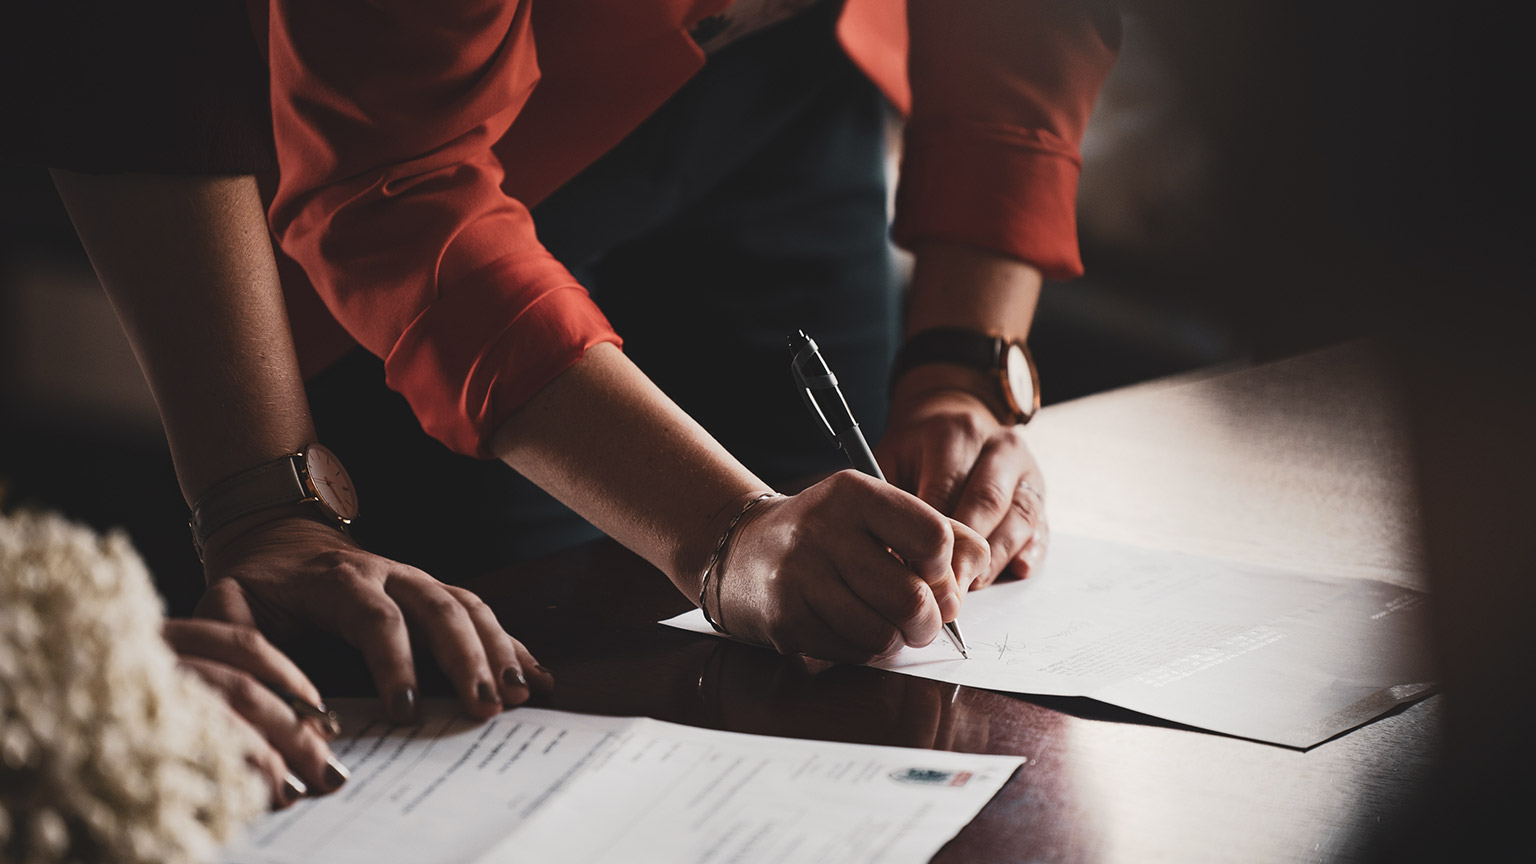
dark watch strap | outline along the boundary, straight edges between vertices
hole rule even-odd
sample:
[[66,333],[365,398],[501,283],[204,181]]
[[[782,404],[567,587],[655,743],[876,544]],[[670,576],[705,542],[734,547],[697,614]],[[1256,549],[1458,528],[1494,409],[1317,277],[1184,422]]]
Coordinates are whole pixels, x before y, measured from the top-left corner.
[[950,363],[983,370],[999,369],[1000,358],[1007,343],[1003,338],[960,327],[939,327],[918,332],[906,341],[898,352],[893,366],[892,382],[913,367],[931,363]]
[[938,327],[917,332],[907,339],[899,351],[893,365],[891,384],[893,389],[901,376],[914,367],[926,364],[953,364],[971,369],[989,379],[993,398],[989,406],[999,421],[1008,424],[1027,424],[1039,407],[1038,378],[1032,359],[1023,342],[1011,342],[1004,337],[962,327]]

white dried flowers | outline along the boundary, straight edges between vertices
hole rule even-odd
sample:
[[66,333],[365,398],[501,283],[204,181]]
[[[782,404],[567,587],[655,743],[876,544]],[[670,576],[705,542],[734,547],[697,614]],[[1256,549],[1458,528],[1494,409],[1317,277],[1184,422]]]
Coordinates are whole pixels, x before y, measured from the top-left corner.
[[0,862],[189,862],[209,860],[246,823],[265,810],[270,791],[245,758],[255,732],[238,723],[221,697],[180,667],[162,637],[163,611],[143,563],[121,532],[102,536],[53,514],[0,514]]

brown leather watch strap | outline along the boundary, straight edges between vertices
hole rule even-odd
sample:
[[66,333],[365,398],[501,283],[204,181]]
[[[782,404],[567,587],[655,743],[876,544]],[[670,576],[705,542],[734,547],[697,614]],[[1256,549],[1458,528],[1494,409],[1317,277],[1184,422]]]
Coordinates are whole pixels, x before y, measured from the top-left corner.
[[898,379],[915,367],[930,364],[947,364],[962,367],[982,376],[987,392],[975,394],[986,402],[1000,422],[1018,424],[1029,422],[1039,406],[1038,376],[1027,348],[1022,341],[1014,342],[1002,336],[961,327],[946,326],[922,330],[909,337],[899,350],[893,365],[891,384],[893,392]]
[[295,453],[255,467],[219,482],[204,493],[193,506],[189,521],[195,544],[200,551],[207,539],[220,528],[248,515],[264,510],[293,505],[312,498],[300,475],[298,463],[303,454]]
[[984,370],[998,369],[1003,351],[1008,343],[1004,338],[957,327],[939,327],[914,333],[899,349],[893,366],[892,377],[893,381],[914,366],[930,363],[949,363]]

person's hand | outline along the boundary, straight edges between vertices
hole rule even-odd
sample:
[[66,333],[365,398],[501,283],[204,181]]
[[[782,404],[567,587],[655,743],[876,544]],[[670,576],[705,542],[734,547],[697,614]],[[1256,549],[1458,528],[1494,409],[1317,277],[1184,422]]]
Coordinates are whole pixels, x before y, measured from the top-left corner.
[[898,488],[849,469],[838,473],[796,495],[763,500],[747,513],[737,528],[711,579],[704,601],[717,621],[734,635],[790,653],[802,653],[834,661],[863,662],[893,654],[905,645],[922,646],[934,640],[943,622],[956,617],[969,584],[988,570],[988,551],[981,537]]
[[1038,467],[1024,440],[1021,426],[1001,425],[981,398],[960,387],[942,386],[902,389],[913,373],[898,383],[890,423],[875,453],[892,482],[985,537],[990,547],[990,568],[970,586],[984,588],[1005,572],[1023,579],[1036,569],[1046,553],[1049,535],[1043,504],[1044,482]]
[[417,717],[417,684],[410,637],[413,632],[426,643],[454,686],[467,713],[480,720],[528,700],[531,688],[546,691],[553,687],[553,677],[541,667],[524,646],[501,628],[492,610],[472,592],[440,582],[419,569],[365,552],[339,531],[309,519],[294,517],[267,521],[225,540],[216,535],[204,550],[208,590],[196,608],[196,615],[252,626],[279,640],[310,628],[336,633],[362,652],[393,722],[408,723]]
[[303,673],[255,629],[225,622],[190,619],[172,619],[165,622],[164,636],[184,666],[223,696],[238,720],[252,726],[260,743],[247,759],[270,781],[273,807],[286,807],[305,794],[324,794],[337,790],[348,778],[347,769],[334,757],[327,743],[338,731],[315,719],[301,717],[275,690],[292,694],[316,706],[322,705],[318,691]]

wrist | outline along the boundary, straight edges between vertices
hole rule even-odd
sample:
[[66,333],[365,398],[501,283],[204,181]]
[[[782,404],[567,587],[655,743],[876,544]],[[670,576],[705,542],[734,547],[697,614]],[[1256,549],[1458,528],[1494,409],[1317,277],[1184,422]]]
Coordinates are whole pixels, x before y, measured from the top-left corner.
[[293,527],[299,530],[326,532],[340,536],[343,543],[350,544],[351,540],[346,527],[326,518],[312,507],[305,504],[296,504],[272,508],[248,515],[227,523],[205,538],[202,548],[202,558],[206,569],[208,564],[219,560],[226,551],[253,533],[280,527]]
[[220,481],[202,494],[192,506],[189,522],[195,548],[202,557],[209,539],[226,527],[237,522],[250,526],[252,517],[277,515],[295,506],[306,505],[314,518],[327,520],[339,527],[349,524],[357,515],[357,497],[351,479],[333,453],[318,443],[307,445],[299,451],[253,467]]
[[[724,575],[725,564],[740,531],[745,530],[745,524],[757,514],[758,508],[781,495],[772,491],[762,491],[748,498],[725,525],[701,573],[700,586],[697,602],[706,620],[717,632],[728,635],[729,632],[722,622],[723,612],[721,585]],[[712,602],[715,609],[714,615],[709,611]]]
[[672,574],[672,580],[688,598],[698,604],[705,586],[704,579],[705,568],[718,566],[717,556],[723,555],[722,540],[729,542],[728,534],[733,534],[740,526],[738,521],[746,511],[754,509],[758,499],[763,495],[778,496],[777,492],[765,486],[739,491],[719,504],[697,530],[691,533],[686,550],[677,556],[677,572]]
[[1012,426],[1027,423],[1040,406],[1039,379],[1032,357],[1023,342],[997,333],[970,328],[945,326],[916,332],[910,335],[897,353],[892,372],[892,412],[898,412],[910,401],[939,390],[950,390],[968,393],[985,406],[999,423]]
[[891,417],[898,418],[920,412],[923,408],[939,400],[951,402],[962,401],[996,418],[1006,409],[996,395],[996,385],[984,374],[974,369],[948,364],[930,364],[912,368],[894,380],[891,389]]

